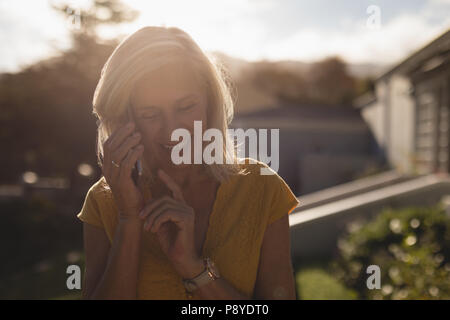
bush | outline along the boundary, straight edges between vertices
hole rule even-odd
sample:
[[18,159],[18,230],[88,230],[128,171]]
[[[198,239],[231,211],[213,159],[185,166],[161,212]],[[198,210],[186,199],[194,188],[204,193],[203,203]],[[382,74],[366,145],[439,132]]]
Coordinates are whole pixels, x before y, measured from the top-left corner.
[[[428,208],[407,208],[399,210],[386,209],[372,221],[366,224],[355,222],[349,226],[349,231],[338,241],[339,257],[332,264],[334,275],[349,287],[357,291],[362,299],[450,299],[450,220],[440,206]],[[378,265],[381,270],[381,290],[368,290],[366,283],[368,276],[365,269],[370,265]]]
[[[80,262],[74,261],[73,252],[82,252],[82,225],[74,216],[64,214],[63,205],[41,196],[34,196],[30,198],[5,201],[0,204],[0,211],[2,215],[2,222],[0,226],[0,277],[0,299],[45,299],[66,294],[74,294],[66,288],[66,269],[69,264]],[[76,212],[75,207],[72,212]]]
[[81,250],[82,246],[82,224],[73,216],[64,215],[61,209],[62,205],[40,196],[35,196],[29,199],[12,200],[1,204],[2,222],[0,225],[0,260],[2,263],[0,266],[0,278],[9,274],[15,272],[53,256],[73,250]]

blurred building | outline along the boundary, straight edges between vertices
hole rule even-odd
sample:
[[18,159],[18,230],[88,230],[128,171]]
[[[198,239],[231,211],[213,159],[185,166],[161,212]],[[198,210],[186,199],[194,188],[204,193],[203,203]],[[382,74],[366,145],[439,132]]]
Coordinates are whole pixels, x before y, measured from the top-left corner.
[[[278,173],[289,185],[296,195],[302,195],[353,180],[373,168],[380,167],[383,162],[382,154],[368,126],[362,118],[358,110],[347,106],[295,105],[283,105],[268,109],[244,114],[236,116],[231,125],[232,128],[241,128],[245,130],[250,128],[261,129],[279,129],[279,168]],[[270,157],[270,144],[268,148]]]
[[382,148],[390,165],[401,172],[408,173],[450,172],[449,153],[449,132],[450,120],[449,116],[450,82],[450,30],[416,52],[409,56],[376,79],[374,92],[359,98],[355,104],[370,127],[377,141]]

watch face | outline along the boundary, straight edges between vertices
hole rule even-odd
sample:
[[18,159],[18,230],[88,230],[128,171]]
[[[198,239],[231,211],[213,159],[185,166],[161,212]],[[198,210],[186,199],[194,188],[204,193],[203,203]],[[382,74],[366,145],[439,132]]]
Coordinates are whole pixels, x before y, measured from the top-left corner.
[[218,270],[216,266],[212,260],[209,259],[207,260],[208,268],[213,275],[217,278],[220,277],[219,271]]
[[186,289],[188,289],[190,291],[194,291],[197,287],[196,283],[192,281],[188,280],[185,280],[184,282]]

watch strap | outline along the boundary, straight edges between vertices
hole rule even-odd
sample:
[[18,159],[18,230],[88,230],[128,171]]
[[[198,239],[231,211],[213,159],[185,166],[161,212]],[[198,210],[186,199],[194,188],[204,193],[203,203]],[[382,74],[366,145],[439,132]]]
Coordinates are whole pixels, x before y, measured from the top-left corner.
[[[209,265],[209,258],[204,258],[203,261],[205,267],[204,271],[195,277],[191,279],[186,279],[183,281],[186,289],[189,293],[191,293],[198,288],[220,277],[216,276],[212,270],[210,270]],[[190,289],[191,286],[188,284],[194,284],[195,288],[194,290]]]

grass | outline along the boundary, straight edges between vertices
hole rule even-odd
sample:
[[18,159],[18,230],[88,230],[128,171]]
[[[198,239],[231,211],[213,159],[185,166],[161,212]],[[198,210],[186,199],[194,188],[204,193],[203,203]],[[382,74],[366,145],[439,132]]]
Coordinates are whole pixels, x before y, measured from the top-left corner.
[[2,277],[0,280],[0,299],[12,300],[17,299],[45,300],[50,299],[62,300],[73,299],[81,299],[81,290],[71,290],[67,289],[66,284],[67,277],[66,270],[67,266],[71,264],[78,264],[82,269],[83,261],[81,260],[74,262],[67,262],[67,255],[61,255],[44,261],[45,267],[37,268],[36,265],[27,267],[16,273]]
[[[20,272],[4,277],[0,281],[0,299],[39,299],[62,300],[76,300],[81,299],[81,290],[68,290],[66,286],[66,282],[68,275],[64,272],[69,264],[78,264],[83,270],[84,260],[82,254],[78,261],[69,263],[66,255],[61,255],[45,261],[46,267],[40,269],[35,266],[22,269]],[[333,277],[327,270],[328,263],[325,261],[312,264],[304,265],[298,265],[296,268],[296,286],[298,298],[304,300],[349,300],[358,298],[356,292],[347,288]]]
[[304,300],[354,300],[358,298],[357,292],[347,288],[341,283],[334,278],[322,267],[305,267],[297,270],[296,277],[297,294],[299,299]]

